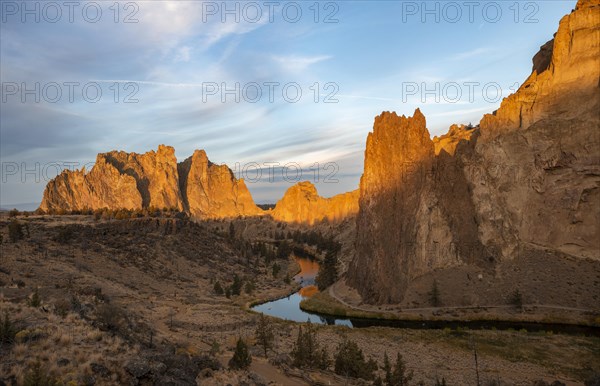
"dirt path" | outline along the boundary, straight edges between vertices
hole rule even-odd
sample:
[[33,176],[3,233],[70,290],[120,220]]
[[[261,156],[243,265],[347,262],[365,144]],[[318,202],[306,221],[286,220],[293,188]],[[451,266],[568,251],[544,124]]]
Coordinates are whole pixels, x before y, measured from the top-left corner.
[[289,377],[276,367],[272,365],[262,358],[253,358],[252,364],[250,370],[254,372],[262,377],[266,380],[278,384],[282,385],[299,386],[305,386],[309,384],[304,381],[294,377]]

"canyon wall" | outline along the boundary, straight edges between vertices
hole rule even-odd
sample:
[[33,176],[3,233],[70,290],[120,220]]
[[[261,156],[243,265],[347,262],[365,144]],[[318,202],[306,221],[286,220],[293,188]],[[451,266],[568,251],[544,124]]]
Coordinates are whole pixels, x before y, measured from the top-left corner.
[[484,117],[476,128],[453,126],[447,135],[431,140],[424,117],[418,109],[411,118],[386,112],[376,117],[372,133],[367,138],[364,171],[360,185],[359,213],[357,219],[356,254],[347,271],[347,283],[356,289],[365,301],[376,303],[398,303],[402,301],[411,282],[424,275],[461,266],[473,266],[492,272],[498,264],[534,254],[542,255],[550,251],[566,259],[600,260],[600,101],[600,8],[598,1],[580,0],[575,10],[561,20],[558,32],[553,40],[545,44],[534,60],[533,72],[517,92],[504,100],[497,111]]
[[271,213],[272,218],[278,221],[301,223],[312,225],[323,220],[327,220],[331,222],[339,222],[347,218],[355,215],[358,211],[358,201],[359,195],[358,190],[337,195],[330,198],[324,198],[318,195],[316,187],[308,181],[304,181],[296,184],[288,189],[280,201],[279,200]]

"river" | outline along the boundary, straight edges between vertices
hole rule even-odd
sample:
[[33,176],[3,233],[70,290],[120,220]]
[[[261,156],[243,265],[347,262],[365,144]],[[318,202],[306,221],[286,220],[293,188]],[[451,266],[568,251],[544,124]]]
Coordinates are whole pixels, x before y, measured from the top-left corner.
[[446,328],[455,329],[459,328],[476,329],[492,329],[505,330],[510,329],[519,330],[524,329],[530,332],[543,331],[551,331],[555,333],[562,333],[579,335],[600,336],[600,329],[594,327],[548,323],[522,322],[496,321],[425,321],[391,320],[358,318],[346,319],[306,312],[300,309],[300,302],[304,299],[312,296],[319,291],[315,285],[315,279],[319,269],[319,263],[311,259],[294,257],[302,270],[292,279],[301,284],[301,290],[287,297],[254,306],[252,310],[283,319],[298,322],[307,322],[308,320],[312,323],[335,325],[342,325],[355,328],[378,326],[385,327],[419,329],[441,329]]
[[298,322],[307,322],[309,319],[311,323],[327,324],[344,325],[352,327],[352,322],[347,319],[341,319],[309,313],[300,309],[300,302],[304,299],[310,297],[319,291],[315,285],[315,279],[319,269],[319,265],[316,261],[304,258],[295,257],[296,261],[299,264],[301,271],[292,279],[301,285],[301,289],[297,292],[287,297],[258,305],[251,308],[255,311],[283,319]]

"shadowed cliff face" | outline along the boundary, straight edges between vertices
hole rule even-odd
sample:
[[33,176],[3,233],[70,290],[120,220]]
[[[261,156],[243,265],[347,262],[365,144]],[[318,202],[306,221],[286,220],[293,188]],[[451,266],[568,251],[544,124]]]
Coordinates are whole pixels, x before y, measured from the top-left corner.
[[349,267],[346,281],[358,290],[365,301],[377,303],[400,303],[413,280],[433,272],[466,265],[493,271],[497,264],[544,251],[554,251],[565,258],[600,259],[600,192],[600,88],[600,6],[597,1],[580,1],[575,11],[562,19],[554,41],[546,44],[535,60],[533,73],[516,93],[505,99],[497,113],[484,116],[479,126],[471,131],[454,125],[447,135],[431,140],[422,114],[418,109],[412,118],[399,117],[394,113],[384,113],[375,119],[374,127],[367,140],[364,173],[361,179],[360,209],[357,221],[356,255]]
[[178,164],[172,147],[160,145],[156,152],[152,151],[142,154],[119,152],[115,151],[98,155],[96,163],[90,172],[80,171],[65,171],[48,183],[40,207],[43,211],[98,209],[104,208],[115,209],[138,209],[151,207],[162,208],[175,208],[185,211],[198,218],[216,218],[261,215],[263,211],[255,205],[243,180],[236,180],[230,169],[225,165],[217,165],[210,162],[204,151],[196,151],[193,156]]
[[276,206],[271,213],[271,216],[278,221],[302,223],[311,225],[322,220],[327,220],[333,222],[338,222],[355,215],[358,211],[358,200],[359,194],[358,190],[337,195],[330,198],[324,198],[318,195],[316,188],[313,184],[308,181],[304,181],[296,184],[288,189],[281,200],[277,202]]

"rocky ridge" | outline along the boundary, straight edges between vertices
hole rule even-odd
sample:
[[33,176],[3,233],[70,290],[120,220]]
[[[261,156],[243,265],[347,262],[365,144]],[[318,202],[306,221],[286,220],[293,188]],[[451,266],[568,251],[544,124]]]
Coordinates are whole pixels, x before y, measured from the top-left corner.
[[386,112],[375,118],[373,131],[367,138],[364,172],[360,184],[360,208],[357,220],[356,255],[348,270],[347,283],[356,288],[365,301],[376,303],[401,303],[414,279],[457,267],[476,267],[492,276],[499,265],[528,256],[557,256],[564,259],[585,259],[600,260],[600,215],[599,211],[600,191],[600,7],[597,1],[580,0],[573,12],[562,19],[554,39],[544,45],[534,60],[534,71],[516,93],[506,98],[496,112],[484,116],[477,128],[469,129],[453,126],[447,135],[431,140],[423,114],[418,109],[411,118]]

